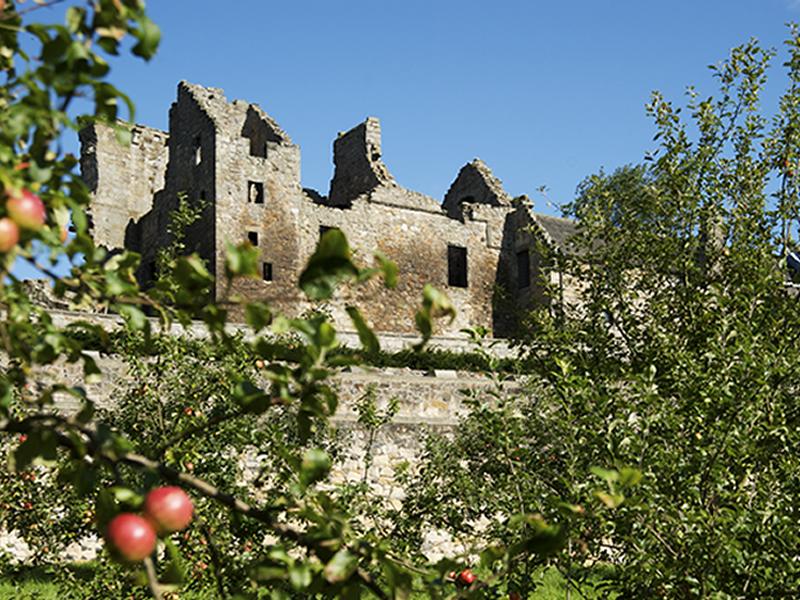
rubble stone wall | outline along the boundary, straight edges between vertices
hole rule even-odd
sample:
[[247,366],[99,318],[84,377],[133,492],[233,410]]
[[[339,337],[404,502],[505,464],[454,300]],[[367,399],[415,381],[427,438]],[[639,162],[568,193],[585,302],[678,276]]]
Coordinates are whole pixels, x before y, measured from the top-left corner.
[[[217,300],[228,291],[269,303],[285,314],[296,315],[315,308],[330,313],[340,326],[350,326],[345,307],[355,303],[377,332],[411,333],[423,286],[428,282],[447,292],[458,310],[458,318],[443,331],[454,333],[465,327],[483,326],[501,337],[511,337],[516,323],[509,314],[530,310],[542,296],[519,290],[514,281],[514,250],[535,237],[517,235],[516,228],[526,219],[531,207],[510,197],[488,167],[477,158],[461,169],[442,204],[435,199],[398,185],[382,158],[380,123],[373,116],[338,136],[333,145],[335,170],[328,196],[301,187],[300,150],[272,118],[254,104],[238,100],[229,103],[222,90],[181,82],[170,115],[170,135],[135,126],[136,145],[119,146],[109,126],[94,125],[82,133],[82,172],[94,191],[95,238],[107,247],[127,247],[143,254],[139,277],[145,283],[152,279],[157,249],[169,243],[168,221],[181,193],[205,207],[202,217],[188,231],[188,247],[206,260],[217,279]],[[305,300],[295,282],[316,247],[322,230],[333,226],[345,232],[361,265],[369,265],[377,250],[398,264],[400,278],[397,290],[385,290],[378,281],[344,291],[327,304],[314,305]],[[240,244],[247,239],[260,251],[260,277],[237,281],[230,291],[222,277],[226,244]],[[449,277],[455,255],[466,256],[466,282]],[[538,253],[538,246],[529,246],[531,258]]]

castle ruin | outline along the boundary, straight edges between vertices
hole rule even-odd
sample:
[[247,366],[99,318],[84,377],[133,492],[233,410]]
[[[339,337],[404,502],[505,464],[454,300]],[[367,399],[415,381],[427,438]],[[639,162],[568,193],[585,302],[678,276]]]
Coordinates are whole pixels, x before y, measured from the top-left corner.
[[[517,316],[539,304],[555,300],[544,292],[542,274],[558,285],[561,275],[544,269],[552,254],[562,252],[575,226],[568,220],[535,213],[528,197],[511,198],[485,163],[476,159],[461,168],[442,202],[399,185],[382,160],[380,123],[373,116],[338,137],[333,143],[334,174],[327,196],[301,186],[300,150],[274,120],[257,105],[237,100],[228,103],[222,90],[181,82],[169,115],[169,133],[136,124],[129,147],[118,143],[113,127],[96,123],[80,132],[82,173],[93,194],[91,217],[96,242],[111,249],[125,247],[143,256],[138,275],[144,285],[153,278],[157,250],[170,242],[167,225],[181,193],[204,207],[201,217],[187,231],[187,248],[201,255],[214,275],[224,273],[224,245],[247,240],[260,251],[261,278],[237,281],[232,291],[254,300],[263,300],[286,314],[297,314],[312,307],[297,286],[298,278],[324,230],[337,227],[345,233],[360,264],[366,264],[377,250],[398,264],[400,276],[397,288],[389,291],[376,281],[342,291],[326,307],[337,323],[349,323],[344,309],[347,304],[357,304],[369,323],[379,332],[411,333],[423,284],[430,283],[447,292],[459,312],[445,333],[482,325],[501,338],[514,332]],[[221,298],[226,282],[218,276],[216,294]],[[572,294],[562,284],[559,296]]]

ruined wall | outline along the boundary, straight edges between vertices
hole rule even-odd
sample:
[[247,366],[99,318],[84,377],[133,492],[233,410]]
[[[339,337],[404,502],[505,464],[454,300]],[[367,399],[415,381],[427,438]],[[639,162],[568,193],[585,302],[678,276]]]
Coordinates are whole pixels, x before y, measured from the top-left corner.
[[93,124],[80,131],[82,176],[95,196],[90,211],[95,242],[112,249],[126,246],[126,233],[130,233],[130,227],[151,209],[153,196],[164,187],[166,168],[169,157],[167,145],[170,136],[165,132],[140,125],[132,127],[130,144],[126,146],[119,142],[114,127],[101,124]]
[[[199,220],[186,232],[188,250],[197,252],[205,260],[214,274],[215,240],[214,224],[216,216],[215,192],[216,188],[215,174],[216,131],[214,125],[205,112],[183,85],[179,85],[177,99],[170,109],[169,117],[170,129],[169,154],[170,158],[166,168],[165,187],[153,197],[151,212],[141,219],[138,228],[139,237],[137,250],[142,253],[142,262],[139,274],[142,281],[147,282],[153,277],[157,250],[171,241],[167,231],[170,221],[170,214],[177,207],[179,194],[184,194],[189,202],[202,205],[204,210]],[[213,95],[215,90],[209,89],[206,94]]]
[[370,117],[364,122],[345,133],[340,133],[334,144],[334,157],[335,173],[331,183],[328,204],[332,206],[348,207],[357,198],[372,191],[379,186],[395,186],[394,180],[385,164],[381,161],[381,131],[378,119]]
[[[500,241],[490,239],[486,220],[461,222],[447,217],[437,200],[398,186],[381,159],[380,124],[372,117],[334,141],[335,170],[330,199],[319,195],[314,199],[300,187],[300,151],[270,117],[253,105],[237,101],[229,104],[219,92],[183,83],[180,94],[188,94],[213,123],[215,130],[215,202],[216,272],[222,272],[225,242],[238,243],[248,239],[260,250],[261,278],[237,282],[232,292],[268,302],[282,312],[297,314],[315,307],[331,313],[337,323],[350,324],[344,309],[347,304],[358,304],[367,319],[378,331],[414,332],[414,317],[425,282],[446,289],[460,310],[456,321],[445,332],[479,324],[492,328],[492,297],[496,283]],[[379,280],[345,290],[326,305],[311,305],[300,293],[296,285],[302,269],[316,247],[322,228],[339,227],[347,236],[360,264],[371,264],[374,251],[380,251],[398,264],[401,280],[396,290],[385,290]],[[468,285],[464,288],[448,286],[448,244],[467,248]],[[251,197],[253,183],[260,186],[256,197]],[[224,282],[219,280],[218,295],[222,293]]]
[[[412,333],[423,286],[428,282],[448,292],[458,311],[457,319],[439,333],[456,332],[464,327],[483,326],[502,336],[512,335],[517,321],[512,314],[526,310],[532,302],[545,301],[541,290],[519,285],[516,253],[527,247],[531,272],[537,269],[537,239],[553,242],[529,209],[511,199],[488,167],[477,158],[461,169],[441,205],[436,199],[399,186],[382,160],[380,122],[372,117],[339,136],[333,143],[335,171],[328,196],[301,187],[300,150],[272,118],[254,104],[237,100],[229,103],[221,90],[181,82],[170,115],[169,151],[151,159],[146,169],[166,168],[166,176],[150,185],[152,211],[144,214],[145,201],[130,209],[122,180],[130,178],[139,163],[114,150],[105,158],[105,148],[87,138],[83,163],[86,180],[96,182],[94,206],[104,224],[98,239],[113,239],[108,231],[127,218],[125,246],[143,253],[139,277],[145,283],[152,278],[157,250],[170,242],[167,228],[180,192],[206,207],[202,217],[188,232],[188,249],[199,252],[217,278],[216,300],[228,292],[269,303],[284,314],[295,315],[314,308],[328,312],[341,327],[351,325],[344,309],[349,304],[357,304],[372,327],[381,332]],[[343,290],[327,304],[309,304],[296,285],[300,274],[319,241],[322,228],[339,228],[346,234],[360,264],[369,265],[376,250],[397,263],[400,275],[398,289],[386,290],[379,281]],[[223,277],[226,244],[249,241],[260,251],[260,277],[237,281],[230,291]],[[518,232],[522,226],[541,229],[537,235]],[[559,236],[566,230],[553,221],[554,230]],[[106,137],[111,133],[97,127],[93,130]]]
[[486,164],[479,159],[475,159],[462,168],[446,193],[443,204],[443,208],[453,219],[462,219],[462,204],[481,204],[493,207],[511,206],[512,200],[503,188],[502,183],[492,172]]

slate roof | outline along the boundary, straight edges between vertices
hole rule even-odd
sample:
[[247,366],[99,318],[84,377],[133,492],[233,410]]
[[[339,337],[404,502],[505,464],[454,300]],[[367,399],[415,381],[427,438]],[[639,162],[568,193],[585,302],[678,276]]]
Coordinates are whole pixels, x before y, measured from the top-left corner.
[[565,218],[546,215],[538,213],[534,213],[535,219],[545,232],[551,241],[557,249],[563,252],[568,252],[569,248],[569,238],[573,236],[577,231],[577,226],[574,221]]

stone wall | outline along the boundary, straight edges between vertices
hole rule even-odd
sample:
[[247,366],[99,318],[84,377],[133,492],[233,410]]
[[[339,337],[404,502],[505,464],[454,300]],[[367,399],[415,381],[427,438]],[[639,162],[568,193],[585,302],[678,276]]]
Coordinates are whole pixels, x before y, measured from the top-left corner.
[[81,167],[82,175],[94,197],[90,212],[95,240],[98,244],[111,248],[129,247],[134,243],[131,237],[131,230],[135,223],[151,210],[155,194],[163,188],[169,156],[168,146],[169,136],[166,132],[139,125],[134,126],[130,131],[130,144],[126,146],[117,141],[117,132],[113,127],[96,124],[83,129],[79,135],[82,147],[81,156]]
[[[300,149],[258,105],[237,100],[229,103],[221,90],[182,82],[170,113],[169,149],[155,157],[144,151],[143,141],[156,134],[140,135],[139,150],[117,148],[108,128],[96,125],[82,137],[84,175],[93,185],[97,240],[112,245],[121,238],[110,231],[127,219],[124,245],[143,254],[140,279],[146,283],[152,277],[156,252],[170,241],[166,231],[180,192],[207,207],[200,221],[189,229],[189,249],[200,253],[216,276],[223,274],[225,246],[248,240],[261,251],[260,278],[237,282],[231,292],[267,302],[286,314],[299,314],[313,308],[329,312],[340,326],[350,326],[344,308],[355,303],[375,330],[402,334],[414,331],[414,315],[424,285],[430,282],[448,293],[458,310],[458,317],[446,331],[454,333],[465,327],[484,326],[501,336],[512,336],[516,321],[510,314],[526,312],[542,300],[541,295],[523,292],[515,282],[514,259],[518,246],[528,243],[532,262],[539,249],[532,236],[516,235],[521,224],[543,228],[526,203],[511,198],[488,167],[477,158],[461,169],[442,206],[438,200],[400,186],[382,161],[380,122],[372,116],[334,140],[334,172],[329,195],[301,188]],[[398,289],[387,291],[377,282],[344,291],[326,305],[313,305],[305,300],[295,283],[317,244],[322,229],[335,227],[345,232],[361,264],[369,264],[377,250],[398,264],[400,276]],[[139,153],[150,157],[144,172],[165,167],[164,179],[152,179],[152,210],[142,214],[140,202],[126,199],[123,182],[131,178],[140,164]],[[227,291],[226,281],[217,277],[217,300]],[[553,238],[542,228],[539,238],[548,244]]]

